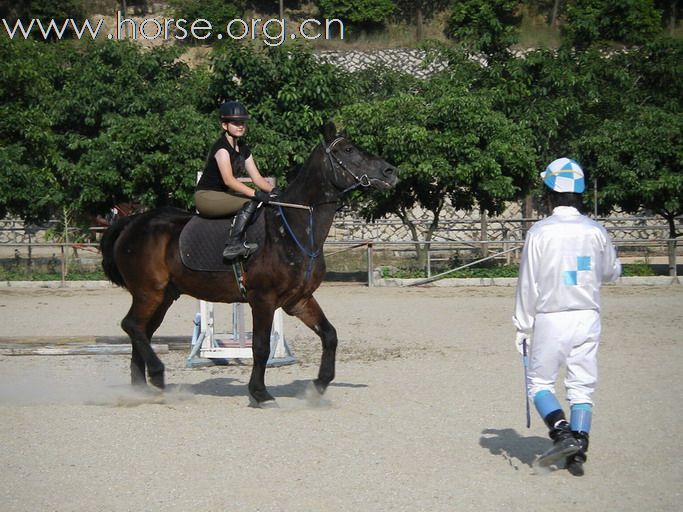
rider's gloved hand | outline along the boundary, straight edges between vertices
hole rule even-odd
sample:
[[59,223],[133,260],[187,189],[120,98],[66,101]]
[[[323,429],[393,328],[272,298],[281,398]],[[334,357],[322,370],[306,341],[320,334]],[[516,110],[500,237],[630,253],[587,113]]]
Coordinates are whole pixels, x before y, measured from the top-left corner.
[[282,191],[279,187],[274,187],[270,192],[271,199],[281,195]]
[[261,202],[265,204],[268,204],[271,198],[271,195],[261,190],[256,190],[254,196],[254,200]]
[[531,342],[531,338],[530,334],[518,331],[515,338],[515,346],[518,351],[521,355],[524,355],[525,348],[524,346],[526,343],[526,350],[528,351]]

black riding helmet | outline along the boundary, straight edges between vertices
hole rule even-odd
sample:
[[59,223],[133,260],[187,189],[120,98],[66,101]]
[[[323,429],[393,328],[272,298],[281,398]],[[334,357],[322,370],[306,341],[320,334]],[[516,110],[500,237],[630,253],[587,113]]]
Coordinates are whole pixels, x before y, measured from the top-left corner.
[[245,121],[250,118],[245,107],[238,101],[233,100],[224,102],[220,107],[219,112],[220,119],[224,122],[233,121]]

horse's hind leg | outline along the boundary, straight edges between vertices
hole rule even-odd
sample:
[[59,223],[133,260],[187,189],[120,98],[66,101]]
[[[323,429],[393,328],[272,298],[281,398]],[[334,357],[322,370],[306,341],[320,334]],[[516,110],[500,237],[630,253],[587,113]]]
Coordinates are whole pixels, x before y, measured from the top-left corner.
[[151,336],[160,324],[168,308],[173,301],[169,294],[160,292],[157,296],[133,296],[133,303],[128,313],[122,322],[122,328],[130,337],[132,346],[131,369],[131,381],[133,385],[146,385],[145,369],[147,369],[151,383],[162,390],[165,386],[164,379],[164,365],[151,347]]
[[294,307],[285,309],[287,313],[295,316],[316,333],[320,338],[322,342],[322,352],[318,378],[313,381],[314,384],[319,393],[324,393],[329,384],[335,378],[335,370],[336,350],[338,341],[336,330],[334,327],[327,319],[315,298],[309,297],[296,304]]

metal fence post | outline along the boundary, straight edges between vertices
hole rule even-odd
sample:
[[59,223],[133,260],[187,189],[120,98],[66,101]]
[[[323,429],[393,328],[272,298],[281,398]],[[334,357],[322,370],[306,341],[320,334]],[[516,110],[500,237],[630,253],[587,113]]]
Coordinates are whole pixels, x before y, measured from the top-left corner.
[[60,244],[61,258],[61,286],[65,288],[66,270],[66,263],[65,248],[64,244]]
[[368,287],[374,287],[374,261],[373,246],[373,242],[369,241],[367,244],[367,253],[368,275]]

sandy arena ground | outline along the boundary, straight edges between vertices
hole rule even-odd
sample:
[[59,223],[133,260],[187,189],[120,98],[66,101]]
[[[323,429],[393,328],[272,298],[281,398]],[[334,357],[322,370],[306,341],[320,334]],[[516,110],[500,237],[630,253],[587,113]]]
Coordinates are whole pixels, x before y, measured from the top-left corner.
[[[605,289],[599,384],[586,477],[575,478],[562,469],[541,475],[531,470],[534,457],[549,447],[545,428],[534,412],[531,430],[525,428],[522,364],[513,345],[514,334],[510,319],[514,289],[505,287],[434,288],[367,288],[362,286],[325,284],[316,296],[340,334],[337,376],[321,404],[311,404],[300,396],[307,382],[317,374],[319,340],[295,319],[285,318],[285,335],[299,362],[267,371],[267,383],[281,408],[264,410],[249,408],[246,389],[250,366],[185,368],[196,300],[184,296],[171,309],[159,332],[160,336],[188,336],[188,349],[163,354],[170,389],[161,397],[136,395],[128,386],[128,356],[0,356],[0,511],[354,511],[507,511],[673,511],[682,509],[683,445],[680,440],[683,354],[682,326],[683,286],[612,286]],[[123,289],[61,290],[1,288],[0,293],[0,341],[121,336],[119,323],[129,306],[129,297]]]

